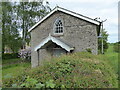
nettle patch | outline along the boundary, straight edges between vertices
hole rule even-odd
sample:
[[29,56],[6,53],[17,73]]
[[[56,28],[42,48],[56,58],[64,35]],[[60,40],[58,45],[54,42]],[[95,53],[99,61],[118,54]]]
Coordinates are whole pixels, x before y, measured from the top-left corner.
[[89,53],[84,53],[84,52],[82,53],[77,53],[69,55],[64,55],[59,58],[55,58],[50,61],[47,61],[43,63],[44,64],[39,67],[35,68],[23,73],[22,75],[13,79],[6,79],[6,81],[3,81],[3,86],[6,87],[15,87],[34,88],[32,87],[39,88],[114,88],[118,87],[117,81],[117,76],[107,62],[98,59],[99,57],[100,56],[95,56]]

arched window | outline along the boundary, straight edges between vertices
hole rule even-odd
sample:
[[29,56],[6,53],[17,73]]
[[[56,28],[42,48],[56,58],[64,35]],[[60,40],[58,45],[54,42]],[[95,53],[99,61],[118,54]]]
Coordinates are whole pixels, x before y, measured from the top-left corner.
[[55,34],[59,34],[63,33],[63,24],[61,19],[57,19],[54,24],[54,32]]

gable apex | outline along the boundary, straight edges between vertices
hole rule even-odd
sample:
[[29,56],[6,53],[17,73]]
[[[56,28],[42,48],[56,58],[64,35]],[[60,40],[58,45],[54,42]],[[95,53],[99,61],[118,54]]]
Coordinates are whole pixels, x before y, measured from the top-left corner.
[[73,16],[84,20],[94,24],[96,25],[100,25],[100,22],[96,20],[90,18],[82,15],[69,10],[63,8],[58,6],[56,6],[53,10],[44,17],[38,22],[29,29],[28,32],[30,32],[40,24],[49,17],[55,12],[58,11],[62,11],[60,12],[66,13]]
[[35,47],[34,50],[35,51],[39,50],[41,48],[50,41],[51,41],[56,44],[60,46],[64,49],[69,52],[72,50],[74,50],[74,47],[70,45],[69,45],[61,40],[54,37],[49,34],[49,36],[43,40],[40,44]]

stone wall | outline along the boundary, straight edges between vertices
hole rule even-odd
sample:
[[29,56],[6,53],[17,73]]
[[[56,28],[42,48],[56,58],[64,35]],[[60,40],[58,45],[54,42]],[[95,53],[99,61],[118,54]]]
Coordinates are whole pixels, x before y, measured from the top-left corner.
[[[97,54],[98,50],[97,52],[98,47],[97,36],[97,27],[96,25],[78,18],[72,16],[61,12],[57,12],[55,13],[47,19],[31,32],[31,39],[32,55],[32,67],[36,67],[38,64],[38,59],[37,54],[34,50],[34,49],[41,41],[47,37],[48,37],[49,33],[51,33],[51,35],[56,36],[54,35],[53,34],[53,29],[54,23],[57,18],[61,18],[63,22],[64,28],[64,34],[60,36],[59,37],[70,44],[74,46],[75,48],[74,52],[86,51],[87,48],[91,48],[93,54]],[[40,56],[43,58],[38,58],[43,60],[44,56],[44,54],[49,56],[49,55],[46,51],[42,50],[44,51],[40,51]]]

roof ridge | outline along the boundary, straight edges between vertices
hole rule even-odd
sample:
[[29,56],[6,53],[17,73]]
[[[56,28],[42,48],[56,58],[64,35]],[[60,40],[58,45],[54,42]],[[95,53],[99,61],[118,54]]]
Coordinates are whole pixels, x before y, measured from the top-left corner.
[[100,22],[100,21],[94,19],[87,16],[83,15],[79,13],[73,12],[75,11],[68,10],[68,9],[57,6],[57,7],[65,10],[73,13],[87,18],[95,21]]
[[31,31],[41,23],[50,16],[57,11],[62,11],[60,12],[66,13],[73,16],[84,20],[97,25],[100,25],[100,21],[98,21],[94,19],[88,17],[80,14],[66,9],[58,6],[55,7],[55,8],[44,17],[38,22],[28,30],[30,32]]

